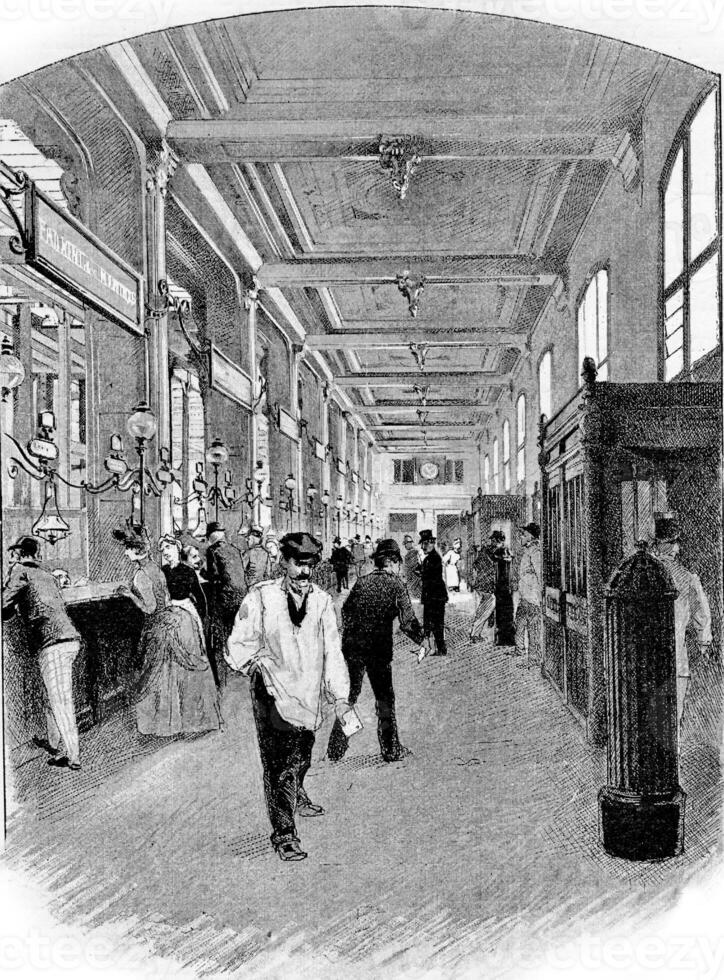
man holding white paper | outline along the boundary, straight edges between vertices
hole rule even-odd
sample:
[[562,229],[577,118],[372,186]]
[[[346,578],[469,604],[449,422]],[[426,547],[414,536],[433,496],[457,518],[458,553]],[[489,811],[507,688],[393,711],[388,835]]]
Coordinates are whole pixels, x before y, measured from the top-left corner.
[[[349,669],[350,685],[349,702],[354,706],[360,694],[365,674],[367,674],[375,697],[378,720],[378,736],[382,757],[387,762],[398,761],[410,752],[400,744],[396,720],[392,672],[394,619],[399,619],[400,629],[419,646],[418,660],[422,660],[431,647],[414,613],[406,586],[399,576],[402,559],[397,541],[387,538],[379,542],[372,556],[376,571],[358,579],[344,603],[342,610],[343,632],[342,648]],[[338,761],[343,757],[348,747],[347,731],[339,721],[334,724],[326,754],[331,761]]]
[[273,830],[271,840],[282,861],[301,861],[308,855],[301,849],[295,825],[295,813],[307,817],[323,815],[324,809],[310,800],[302,783],[310,766],[315,733],[322,723],[322,695],[334,702],[338,722],[351,734],[362,726],[349,703],[349,675],[343,655],[331,596],[310,581],[313,566],[320,560],[322,544],[304,531],[287,534],[280,542],[284,579],[256,584],[242,601],[228,642],[226,660],[232,668],[250,676],[250,688],[264,776],[266,803]]

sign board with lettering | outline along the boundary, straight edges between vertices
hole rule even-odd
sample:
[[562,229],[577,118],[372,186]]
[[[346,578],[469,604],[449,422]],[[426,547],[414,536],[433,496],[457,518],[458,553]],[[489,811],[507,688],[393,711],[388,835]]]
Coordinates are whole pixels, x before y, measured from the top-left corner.
[[299,427],[297,422],[293,415],[286,411],[283,407],[279,406],[278,411],[278,426],[281,433],[294,441],[299,441]]
[[26,258],[27,263],[99,311],[137,331],[142,331],[142,277],[107,247],[79,222],[32,185],[26,196],[26,233],[29,243]]
[[243,406],[250,409],[252,402],[252,384],[251,377],[217,348],[212,346],[211,355],[210,387]]

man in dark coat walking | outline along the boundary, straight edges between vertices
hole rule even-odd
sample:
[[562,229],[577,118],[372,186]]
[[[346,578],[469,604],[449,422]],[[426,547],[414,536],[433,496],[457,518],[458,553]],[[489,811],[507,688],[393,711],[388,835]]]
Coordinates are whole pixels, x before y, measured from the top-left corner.
[[341,592],[343,588],[348,588],[348,572],[349,566],[352,561],[352,555],[348,548],[343,546],[340,537],[335,537],[331,554],[330,561],[335,573],[336,579],[336,587],[337,593]]
[[217,686],[222,687],[226,679],[226,644],[234,623],[235,616],[247,592],[245,568],[242,554],[226,537],[225,529],[214,520],[207,525],[207,535],[208,545],[206,553],[207,570],[206,575],[209,585],[210,640],[209,644],[210,660]]
[[424,613],[423,626],[426,637],[434,636],[437,648],[434,655],[447,656],[445,637],[445,606],[448,600],[448,596],[443,576],[442,559],[435,547],[435,538],[431,530],[421,530],[420,535],[420,544],[425,554],[421,567],[422,599]]
[[[398,617],[401,630],[417,644],[429,648],[422,628],[413,611],[407,589],[399,574],[402,560],[399,547],[393,538],[379,541],[372,558],[375,568],[373,572],[358,579],[342,607],[342,651],[348,666],[350,681],[349,705],[355,705],[360,693],[366,672],[375,697],[378,720],[378,738],[383,759],[389,763],[403,758],[409,752],[400,744],[396,721],[392,672],[394,619]],[[348,741],[338,720],[334,725],[328,744],[327,757],[333,761],[341,760],[347,750]]]

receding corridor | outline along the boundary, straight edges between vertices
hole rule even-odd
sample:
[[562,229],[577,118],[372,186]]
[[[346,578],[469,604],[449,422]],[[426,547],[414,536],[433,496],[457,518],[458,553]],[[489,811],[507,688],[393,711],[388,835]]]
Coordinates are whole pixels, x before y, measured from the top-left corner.
[[[717,846],[719,782],[715,756],[702,748],[700,720],[690,719],[683,750],[682,785],[688,793],[685,855],[662,864],[622,862],[607,856],[597,842],[597,792],[605,781],[605,758],[593,750],[552,687],[505,649],[468,642],[470,596],[459,595],[450,616],[451,656],[417,662],[408,640],[398,639],[395,667],[401,737],[415,754],[402,762],[386,766],[378,756],[373,702],[366,684],[360,705],[364,726],[342,764],[323,760],[328,725],[319,733],[307,785],[312,798],[325,806],[326,816],[299,822],[309,859],[298,866],[280,863],[270,845],[246,679],[236,676],[225,694],[226,732],[195,739],[142,739],[120,718],[89,735],[81,774],[50,771],[39,755],[17,770],[24,820],[14,819],[9,858],[55,892],[52,907],[61,920],[117,930],[203,975],[223,973],[280,977],[308,966],[313,976],[392,976],[416,966],[445,973],[494,966],[503,976],[524,950],[527,960],[588,930],[620,929],[627,936],[662,898],[700,870]],[[711,666],[697,674],[697,684],[714,682]]]

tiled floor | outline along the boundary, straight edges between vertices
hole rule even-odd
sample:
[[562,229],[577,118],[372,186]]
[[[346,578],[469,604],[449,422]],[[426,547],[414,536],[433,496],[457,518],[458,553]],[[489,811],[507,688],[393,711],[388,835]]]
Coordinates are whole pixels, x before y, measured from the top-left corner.
[[388,766],[377,755],[375,708],[366,685],[359,709],[365,725],[342,764],[323,760],[328,723],[319,734],[307,786],[312,798],[327,807],[326,816],[299,822],[308,861],[291,865],[280,862],[269,845],[259,763],[245,678],[234,677],[225,695],[226,732],[190,739],[139,738],[131,724],[119,718],[84,739],[84,771],[74,774],[49,769],[40,757],[27,761],[17,775],[22,804],[12,820],[8,859],[47,890],[55,916],[89,930],[112,930],[119,949],[132,941],[195,975],[357,977],[507,975],[516,953],[534,940],[540,947],[613,925],[628,930],[671,900],[684,881],[705,871],[717,846],[719,818],[718,760],[697,743],[683,754],[682,783],[689,793],[686,852],[681,858],[658,864],[631,864],[606,856],[597,841],[597,791],[605,781],[604,757],[593,751],[556,693],[536,670],[525,671],[502,649],[467,642],[470,597],[459,596],[448,613],[451,656],[417,662],[412,646],[403,637],[396,648],[395,670],[400,732],[414,756]]

